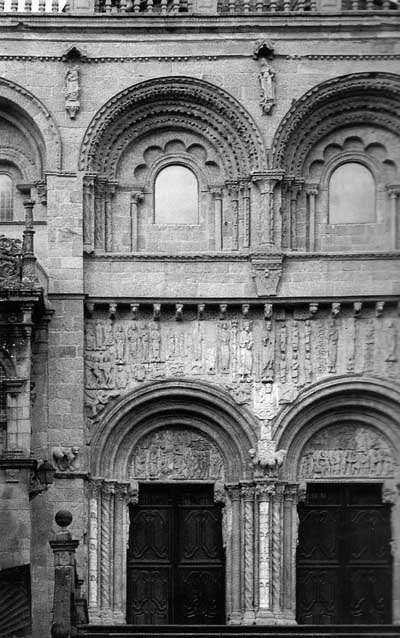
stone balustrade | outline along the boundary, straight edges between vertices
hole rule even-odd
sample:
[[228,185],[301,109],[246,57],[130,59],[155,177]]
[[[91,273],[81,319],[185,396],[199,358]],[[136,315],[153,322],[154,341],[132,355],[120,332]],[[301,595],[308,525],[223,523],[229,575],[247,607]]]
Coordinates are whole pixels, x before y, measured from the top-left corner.
[[[89,0],[85,13],[94,13],[139,15],[143,17],[154,16],[161,17],[209,14],[214,16],[245,15],[259,14],[264,15],[279,13],[326,12],[344,13],[357,11],[368,12],[399,10],[399,3],[395,0],[93,0]],[[75,8],[74,0],[70,3],[63,0],[0,0],[0,14],[26,13],[38,15],[74,13],[81,13],[81,9]]]

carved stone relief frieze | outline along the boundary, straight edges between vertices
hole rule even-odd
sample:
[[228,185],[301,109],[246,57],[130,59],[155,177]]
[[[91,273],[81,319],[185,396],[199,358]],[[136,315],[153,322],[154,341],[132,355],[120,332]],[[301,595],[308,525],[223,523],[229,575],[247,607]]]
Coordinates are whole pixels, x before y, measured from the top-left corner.
[[123,314],[115,309],[110,313],[92,312],[86,320],[85,352],[86,400],[89,429],[109,401],[144,382],[169,377],[192,377],[210,381],[225,388],[237,403],[249,406],[261,421],[272,421],[282,405],[295,400],[301,388],[310,383],[337,375],[360,373],[386,375],[394,378],[400,371],[398,340],[400,317],[386,309],[382,317],[377,318],[373,308],[365,308],[357,316],[336,306],[333,311],[320,309],[313,314],[309,312],[280,312],[261,306],[258,314],[245,305],[240,314],[233,315],[227,311],[226,304],[222,304],[214,316],[202,313],[185,314],[178,321],[173,315],[165,317],[162,312],[145,313],[140,310]]
[[303,450],[299,468],[299,475],[300,479],[323,478],[367,478],[374,477],[385,478],[392,477],[395,470],[395,463],[392,452],[388,443],[377,430],[370,427],[353,424],[332,426],[323,429],[312,436]]
[[190,429],[174,428],[158,430],[147,435],[139,442],[130,461],[129,478],[134,480],[145,479],[207,480],[224,481],[224,463],[220,452],[215,445],[204,436]]

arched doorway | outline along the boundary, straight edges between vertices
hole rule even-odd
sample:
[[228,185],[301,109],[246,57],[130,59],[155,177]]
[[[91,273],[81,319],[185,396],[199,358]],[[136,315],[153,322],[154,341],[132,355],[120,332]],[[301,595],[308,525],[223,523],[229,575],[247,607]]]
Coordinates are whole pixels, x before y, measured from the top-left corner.
[[[92,441],[92,476],[89,499],[89,604],[91,619],[97,622],[170,623],[216,623],[240,621],[243,617],[242,582],[250,577],[241,567],[241,554],[253,552],[253,535],[241,533],[241,499],[245,503],[246,511],[253,507],[243,487],[253,478],[248,452],[256,443],[256,428],[250,413],[236,404],[227,393],[209,384],[182,380],[171,380],[147,384],[116,402],[105,413]],[[176,604],[178,590],[185,593],[180,606]]]
[[399,436],[396,420],[399,403],[398,389],[375,379],[351,379],[337,378],[328,383],[316,385],[305,393],[298,405],[287,410],[277,425],[279,444],[288,448],[288,469],[300,484],[298,513],[299,521],[296,567],[296,619],[301,624],[378,624],[396,622],[399,615],[398,591],[399,557],[396,540],[399,536],[399,495],[396,483]]

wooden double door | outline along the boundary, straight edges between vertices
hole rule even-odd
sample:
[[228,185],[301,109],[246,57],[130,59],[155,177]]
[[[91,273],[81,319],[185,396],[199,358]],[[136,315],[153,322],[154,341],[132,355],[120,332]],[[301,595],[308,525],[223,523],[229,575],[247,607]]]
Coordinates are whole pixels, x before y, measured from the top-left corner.
[[213,503],[213,485],[177,484],[142,484],[139,491],[139,504],[130,508],[130,532],[128,556],[127,622],[133,624],[220,624],[225,622],[224,595],[224,555],[222,543],[221,506]]
[[392,565],[390,547],[390,507],[382,502],[380,484],[310,484],[307,489],[306,503],[299,505],[299,540],[297,554],[297,621],[302,624],[378,624],[391,623],[392,578]]

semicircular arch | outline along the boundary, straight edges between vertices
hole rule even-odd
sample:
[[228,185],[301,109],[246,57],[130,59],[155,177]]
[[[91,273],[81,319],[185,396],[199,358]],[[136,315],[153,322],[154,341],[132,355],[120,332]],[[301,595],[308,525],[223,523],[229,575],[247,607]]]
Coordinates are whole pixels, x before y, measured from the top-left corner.
[[379,433],[388,444],[395,459],[400,453],[400,433],[397,423],[400,406],[400,390],[397,385],[377,378],[354,377],[350,378],[342,376],[325,382],[315,384],[301,394],[295,404],[288,407],[282,412],[275,423],[274,436],[278,447],[287,450],[286,465],[288,475],[291,480],[297,480],[301,457],[306,444],[321,431],[331,427],[342,426],[364,426]]
[[177,427],[196,431],[214,444],[221,454],[225,468],[225,481],[230,482],[250,478],[252,470],[248,451],[256,446],[257,425],[253,417],[245,408],[238,406],[226,392],[208,383],[181,379],[172,379],[147,383],[116,401],[105,411],[102,420],[98,425],[91,441],[91,474],[96,476],[118,480],[127,480],[129,472],[129,460],[135,447],[144,436],[161,428]]
[[163,77],[145,81],[127,88],[114,96],[96,113],[87,130],[81,146],[79,170],[95,171],[110,177],[114,175],[119,157],[129,142],[146,134],[146,131],[163,130],[167,127],[175,127],[182,130],[195,131],[206,138],[218,148],[231,172],[231,179],[247,175],[254,171],[266,170],[266,152],[261,134],[251,116],[235,98],[220,88],[208,82],[194,78],[178,76],[179,77]]
[[0,78],[0,110],[4,110],[8,118],[12,118],[15,123],[22,128],[27,138],[32,140],[37,149],[41,163],[40,170],[61,170],[62,152],[61,137],[57,126],[50,112],[38,98],[19,84],[5,78]]
[[366,72],[335,77],[315,86],[293,104],[281,122],[274,137],[271,152],[273,167],[284,170],[286,174],[298,178],[302,175],[303,164],[308,153],[321,139],[340,128],[351,125],[367,124],[382,128],[398,134],[400,119],[400,76],[391,73],[375,72]]

